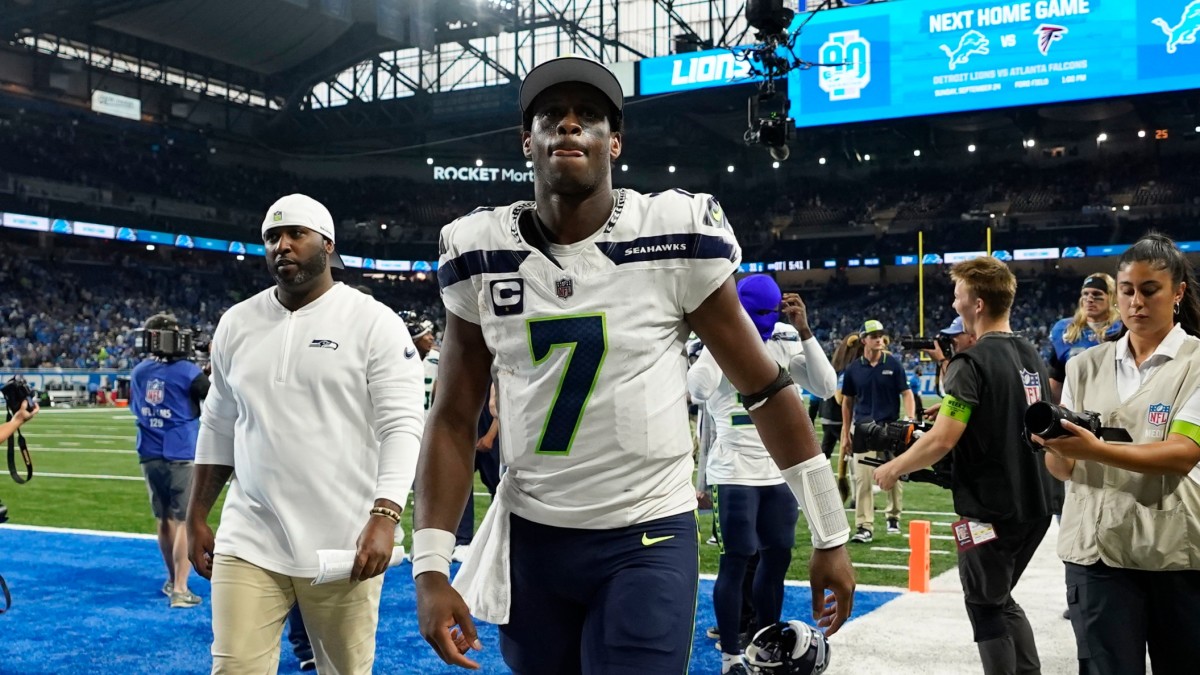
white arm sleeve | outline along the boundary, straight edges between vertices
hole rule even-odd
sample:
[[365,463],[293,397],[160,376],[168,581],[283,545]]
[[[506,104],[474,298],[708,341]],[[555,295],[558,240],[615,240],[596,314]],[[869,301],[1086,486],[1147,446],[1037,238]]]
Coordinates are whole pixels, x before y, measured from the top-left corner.
[[701,351],[696,361],[689,369],[687,375],[688,392],[693,402],[699,403],[708,400],[716,391],[721,381],[723,374],[710,351],[705,349]]
[[367,366],[368,391],[374,411],[375,425],[374,433],[380,445],[375,499],[389,499],[404,508],[414,480],[424,419],[424,369],[402,319],[380,305],[380,314],[369,335],[369,350]]
[[789,365],[789,371],[792,377],[801,388],[810,392],[815,396],[823,399],[832,397],[836,391],[837,385],[837,375],[815,336],[804,340],[801,344],[802,353],[794,355]]
[[210,357],[211,371],[209,391],[203,402],[196,448],[195,464],[234,466],[235,447],[234,442],[234,428],[237,418],[237,402],[226,378],[229,366],[223,347],[228,331],[228,325],[225,319],[230,315],[226,314],[219,323],[210,345]]

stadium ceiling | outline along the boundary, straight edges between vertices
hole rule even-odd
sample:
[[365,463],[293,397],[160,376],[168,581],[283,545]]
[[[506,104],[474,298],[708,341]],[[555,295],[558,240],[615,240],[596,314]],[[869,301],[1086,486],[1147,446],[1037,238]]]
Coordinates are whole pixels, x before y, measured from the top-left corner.
[[408,131],[445,111],[476,110],[515,102],[514,85],[536,62],[565,53],[585,54],[612,63],[731,43],[746,34],[741,0],[254,0],[0,0],[0,35],[17,47],[89,64],[91,68],[202,94],[242,110],[255,109],[271,118],[262,131],[274,144],[307,145],[329,139]]

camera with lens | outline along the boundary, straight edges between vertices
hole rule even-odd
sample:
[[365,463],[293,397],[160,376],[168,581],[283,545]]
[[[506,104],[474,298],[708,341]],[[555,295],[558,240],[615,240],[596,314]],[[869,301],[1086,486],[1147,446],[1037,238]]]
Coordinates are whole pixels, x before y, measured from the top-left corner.
[[1089,431],[1097,437],[1102,437],[1103,426],[1098,412],[1086,411],[1077,413],[1060,406],[1044,401],[1040,401],[1030,406],[1025,413],[1024,420],[1026,430],[1031,434],[1039,436],[1045,439],[1052,439],[1071,435],[1060,423],[1065,420],[1075,424]]
[[954,342],[952,337],[939,332],[937,335],[931,337],[909,336],[905,336],[900,339],[900,344],[903,349],[908,350],[932,350],[939,346],[946,359],[952,358],[955,353]]
[[34,391],[22,377],[18,375],[10,379],[0,390],[3,394],[8,411],[14,415],[20,410],[22,401],[28,401],[27,410],[32,410],[37,404],[37,397]]
[[[868,466],[879,466],[906,451],[922,436],[934,427],[932,422],[923,421],[901,420],[887,423],[863,422],[855,426],[855,452],[878,452],[886,457],[883,461],[860,456],[857,460]],[[953,453],[948,453],[930,468],[918,470],[900,478],[904,480],[930,483],[946,489],[950,489],[953,463]]]
[[158,314],[147,320],[145,326],[134,330],[133,335],[135,349],[140,353],[168,359],[193,358],[194,353],[194,337],[192,331],[181,329],[176,319],[168,314]]

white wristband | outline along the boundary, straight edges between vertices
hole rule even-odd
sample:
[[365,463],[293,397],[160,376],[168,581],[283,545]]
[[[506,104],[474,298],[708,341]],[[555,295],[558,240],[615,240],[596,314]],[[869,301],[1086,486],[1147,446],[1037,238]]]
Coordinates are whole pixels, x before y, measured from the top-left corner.
[[828,460],[822,453],[782,471],[783,478],[797,499],[807,519],[812,536],[812,546],[817,549],[827,549],[845,544],[849,540],[850,527],[842,506],[842,499]]
[[437,572],[449,578],[450,572],[451,559],[456,539],[455,534],[444,530],[429,528],[424,528],[414,532],[412,536],[413,551],[412,556],[412,572],[414,579],[424,572]]

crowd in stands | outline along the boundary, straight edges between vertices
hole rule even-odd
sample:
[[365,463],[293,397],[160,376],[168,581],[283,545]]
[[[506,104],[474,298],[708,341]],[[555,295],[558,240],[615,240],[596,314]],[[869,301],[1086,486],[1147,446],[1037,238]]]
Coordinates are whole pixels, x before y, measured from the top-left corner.
[[[985,247],[985,230],[992,225],[996,248],[1107,244],[1120,241],[1131,217],[1138,231],[1154,227],[1184,240],[1200,213],[1200,161],[1194,153],[1161,156],[1150,152],[1024,162],[980,160],[971,166],[938,164],[934,153],[903,166],[874,160],[871,169],[829,166],[828,176],[789,181],[786,189],[714,178],[709,185],[682,185],[691,191],[713,191],[720,199],[750,259],[768,260],[891,256],[915,251],[915,230],[924,229],[930,251],[979,250]],[[0,209],[230,239],[255,240],[263,206],[282,193],[303,192],[323,201],[340,222],[339,241],[345,252],[382,258],[432,259],[440,226],[480,205],[496,205],[532,197],[529,183],[479,182],[424,182],[391,176],[344,179],[307,177],[276,168],[282,159],[265,151],[253,164],[227,154],[200,132],[115,119],[13,100],[14,105],[0,107]],[[45,181],[76,188],[59,191]]]
[[[134,349],[131,331],[160,310],[175,313],[182,326],[195,330],[197,345],[206,345],[222,313],[231,305],[272,285],[261,258],[238,261],[231,256],[176,250],[168,257],[119,243],[80,248],[41,249],[35,246],[11,246],[0,262],[0,287],[7,289],[0,299],[0,367],[9,368],[129,369],[142,358]],[[807,302],[812,329],[831,354],[840,337],[859,330],[865,319],[882,320],[893,339],[893,351],[901,353],[899,338],[920,333],[916,284],[895,283],[852,287],[836,276],[831,282],[796,289]],[[1073,312],[1080,279],[1048,274],[1020,280],[1012,326],[1046,349],[1049,330],[1055,321]],[[445,321],[435,279],[380,279],[352,271],[337,271],[337,278],[365,289],[394,310],[414,310],[433,319],[440,328]],[[932,335],[952,321],[952,290],[943,273],[927,275],[924,334]],[[905,353],[906,363],[919,374],[930,374],[914,353]]]

